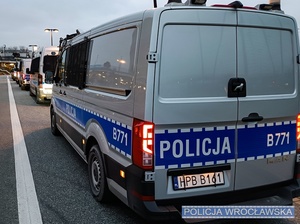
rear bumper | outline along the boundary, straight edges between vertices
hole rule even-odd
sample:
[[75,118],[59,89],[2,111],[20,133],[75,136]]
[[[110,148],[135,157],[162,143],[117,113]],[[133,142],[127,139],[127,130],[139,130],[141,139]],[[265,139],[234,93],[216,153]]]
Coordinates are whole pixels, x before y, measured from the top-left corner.
[[42,103],[50,102],[52,97],[52,88],[51,91],[47,89],[46,90],[42,89],[39,89],[37,95],[38,101]]
[[[148,200],[152,195],[154,199],[154,184],[152,183],[142,181],[141,175],[136,175],[137,168],[135,168],[135,177],[131,177],[127,182],[128,198],[128,204],[133,210],[146,219],[152,221],[177,220],[181,220],[182,206],[186,206],[193,205],[191,206],[220,205],[233,205],[262,206],[266,205],[271,206],[284,206],[293,204],[293,198],[300,196],[300,181],[294,180],[282,183],[256,188],[239,191],[229,192],[217,194],[194,197],[186,198],[179,198],[168,200]],[[134,183],[141,183],[133,185],[128,182]],[[145,200],[142,198],[146,195],[148,195]],[[141,178],[138,182],[138,176]]]
[[172,202],[166,202],[166,204],[160,205],[154,199],[154,182],[148,182],[143,179],[145,179],[144,175],[144,171],[134,165],[130,165],[126,170],[127,174],[126,181],[128,205],[131,208],[138,214],[147,220],[154,221],[160,221],[181,220],[181,214],[176,207],[172,205]]
[[22,80],[22,85],[30,86],[28,85],[30,85],[30,81],[28,80]]

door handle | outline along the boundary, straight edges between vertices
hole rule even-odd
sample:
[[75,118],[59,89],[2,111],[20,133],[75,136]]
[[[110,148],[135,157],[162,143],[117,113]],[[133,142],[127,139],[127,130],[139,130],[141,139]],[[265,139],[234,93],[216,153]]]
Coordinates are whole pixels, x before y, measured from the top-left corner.
[[244,84],[245,83],[241,83],[241,84],[235,87],[234,92],[238,92],[237,91],[241,92],[243,90]]
[[246,97],[246,80],[243,78],[230,78],[230,80],[228,82],[228,94],[227,92],[228,97]]
[[263,119],[264,118],[257,113],[251,113],[247,116],[249,117],[246,117],[242,118],[242,121],[245,122],[253,122],[262,121]]

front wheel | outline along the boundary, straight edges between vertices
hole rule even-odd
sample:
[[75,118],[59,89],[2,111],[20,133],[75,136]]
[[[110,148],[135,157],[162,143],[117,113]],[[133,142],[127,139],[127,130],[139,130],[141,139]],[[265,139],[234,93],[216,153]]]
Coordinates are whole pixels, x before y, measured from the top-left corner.
[[35,100],[36,104],[40,104],[41,102],[39,100],[40,96],[38,91],[36,89],[35,92],[36,93],[35,96]]
[[56,115],[54,111],[53,112],[53,108],[52,107],[50,112],[51,126],[51,133],[55,136],[59,136],[60,134],[60,132],[57,127],[56,120]]
[[107,181],[104,166],[103,160],[100,153],[99,146],[94,144],[91,148],[88,158],[88,169],[89,181],[92,193],[96,200],[100,202],[108,202],[111,195],[107,185]]
[[30,96],[34,96],[33,92],[32,91],[30,86],[29,89],[29,94]]

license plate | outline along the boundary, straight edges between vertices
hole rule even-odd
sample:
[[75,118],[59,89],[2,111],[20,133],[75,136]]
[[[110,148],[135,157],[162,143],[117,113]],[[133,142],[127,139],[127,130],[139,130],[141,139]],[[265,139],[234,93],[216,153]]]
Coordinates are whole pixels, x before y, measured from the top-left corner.
[[210,186],[223,185],[225,184],[224,175],[223,171],[219,172],[215,172],[198,174],[187,175],[175,176],[173,178],[173,184],[174,190],[186,189],[193,188]]

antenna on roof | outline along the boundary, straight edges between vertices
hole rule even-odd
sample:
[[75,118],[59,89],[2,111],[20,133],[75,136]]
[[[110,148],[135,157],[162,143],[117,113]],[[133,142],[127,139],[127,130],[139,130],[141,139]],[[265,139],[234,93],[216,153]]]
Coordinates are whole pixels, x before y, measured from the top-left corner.
[[157,0],[153,0],[154,8],[157,8]]

